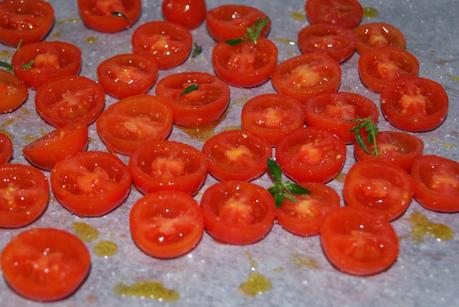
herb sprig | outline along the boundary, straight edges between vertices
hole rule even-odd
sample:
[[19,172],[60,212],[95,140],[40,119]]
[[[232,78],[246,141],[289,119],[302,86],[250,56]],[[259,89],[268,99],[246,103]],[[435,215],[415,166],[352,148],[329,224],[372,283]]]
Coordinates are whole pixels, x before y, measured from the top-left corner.
[[193,49],[191,57],[194,58],[195,58],[201,54],[203,50],[201,46],[195,43],[194,44],[194,49]]
[[[379,152],[377,144],[376,137],[378,133],[378,128],[370,117],[365,118],[360,118],[353,120],[359,123],[353,127],[350,131],[355,133],[356,142],[367,154],[371,154],[375,156],[379,156]],[[373,145],[373,152],[370,151],[365,143],[364,139],[362,135],[362,130],[366,131],[367,139],[367,143]]]
[[269,17],[265,17],[263,18],[259,18],[254,22],[252,26],[248,27],[245,34],[242,37],[225,41],[226,44],[231,45],[236,45],[245,42],[250,42],[256,44],[260,36],[262,31],[267,25],[269,21]]
[[30,70],[33,66],[35,61],[33,60],[31,60],[31,61],[22,65],[23,70]]
[[198,84],[191,84],[191,85],[184,89],[180,95],[181,96],[183,96],[191,92],[199,89],[199,88]]
[[2,61],[0,61],[0,67],[3,68],[9,72],[12,72],[12,65],[10,63]]

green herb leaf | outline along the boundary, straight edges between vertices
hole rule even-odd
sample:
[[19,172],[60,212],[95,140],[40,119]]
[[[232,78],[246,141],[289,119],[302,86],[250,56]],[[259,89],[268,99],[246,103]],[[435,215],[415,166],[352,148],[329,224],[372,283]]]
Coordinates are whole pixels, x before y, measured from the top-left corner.
[[281,173],[282,175],[281,169],[277,162],[272,159],[268,159],[267,162],[268,171],[270,175],[274,180],[275,184],[280,183],[281,183]]
[[200,87],[196,84],[191,84],[191,85],[184,89],[180,95],[181,96],[183,96],[189,93],[198,89]]
[[32,68],[34,64],[34,60],[31,60],[31,61],[22,65],[23,70],[28,70]]
[[225,41],[226,44],[231,45],[235,45],[239,44],[243,42],[245,42],[245,40],[241,38],[237,38],[235,39],[230,39]]
[[9,63],[2,61],[0,61],[0,67],[3,68],[9,72],[13,71],[12,70],[12,65]]
[[195,43],[194,44],[194,49],[192,53],[192,58],[195,58],[201,54],[203,50],[201,46]]
[[283,185],[288,191],[295,194],[302,195],[310,194],[311,192],[307,189],[295,183],[291,182],[285,182]]
[[112,16],[124,18],[124,19],[129,20],[127,16],[124,13],[116,11],[115,11],[111,12],[111,14]]
[[274,198],[276,207],[279,208],[281,206],[284,199],[284,194],[282,193],[275,193],[277,194],[272,194],[273,198]]
[[263,19],[258,18],[251,27],[248,28],[246,34],[250,41],[254,43],[257,43],[259,37],[262,31],[267,25],[269,21],[268,17],[261,18]]
[[[353,127],[350,131],[355,133],[356,143],[368,154],[372,154],[378,157],[379,153],[377,144],[376,137],[378,133],[378,128],[370,117],[365,118],[359,118],[354,120],[360,123]],[[362,129],[364,129],[366,133],[367,137],[367,143],[373,145],[373,152],[371,152],[366,145],[362,135]]]

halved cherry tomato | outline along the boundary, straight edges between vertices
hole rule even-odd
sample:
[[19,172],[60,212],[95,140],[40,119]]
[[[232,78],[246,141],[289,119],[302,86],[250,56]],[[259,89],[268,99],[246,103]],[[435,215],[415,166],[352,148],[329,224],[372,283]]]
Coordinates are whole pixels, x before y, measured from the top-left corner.
[[81,51],[77,46],[64,42],[54,41],[56,42],[44,42],[34,43],[23,46],[17,50],[12,59],[13,70],[17,77],[22,80],[28,85],[35,89],[46,82],[61,76],[71,76],[79,73],[81,65]]
[[48,180],[42,172],[30,166],[19,164],[4,164],[0,166],[0,228],[13,228],[22,227],[31,223],[37,219],[45,211],[49,198],[49,189]]
[[[230,94],[229,87],[219,79],[212,75],[206,73],[194,72],[186,72],[184,73],[172,74],[159,81],[156,87],[156,95],[170,98],[173,102],[171,106],[174,113],[174,123],[187,127],[191,127],[206,124],[218,120],[222,115],[229,104]],[[186,89],[193,85],[197,85],[197,89],[185,94]]]
[[385,47],[381,48],[376,48],[362,54],[359,59],[359,63],[358,67],[360,78],[366,87],[375,92],[380,92],[391,82],[403,76],[417,76],[419,72],[419,63],[415,56],[401,48],[389,47]]
[[338,63],[326,54],[318,53],[308,53],[288,59],[277,66],[272,76],[272,86],[280,93],[292,97],[304,103],[309,98],[318,94],[335,92],[338,90],[341,80],[341,69]]
[[132,44],[134,53],[155,59],[158,64],[160,69],[169,69],[177,66],[183,63],[188,57],[192,48],[192,37],[189,31],[181,25],[165,21],[154,21],[145,23],[136,29],[132,36]]
[[150,193],[158,191],[181,191],[190,194],[195,194],[204,182],[207,175],[208,164],[204,155],[199,151],[193,147],[183,143],[171,141],[152,141],[143,144],[130,156],[129,167],[134,183],[139,190],[144,193]]
[[48,170],[52,169],[57,162],[69,157],[74,154],[85,150],[88,144],[88,128],[84,125],[69,125],[62,128],[54,130],[40,138],[27,145],[23,149],[23,153],[29,162],[38,167]]
[[173,112],[170,106],[173,103],[166,98],[142,94],[144,95],[131,96],[111,105],[98,118],[96,124],[98,134],[109,150],[126,155],[130,155],[135,150],[148,140],[164,140],[169,134],[172,128]]
[[90,152],[81,152],[76,154],[70,158],[62,160],[56,163],[51,173],[51,182],[54,195],[61,205],[74,214],[81,216],[101,216],[110,212],[120,205],[126,198],[130,192],[131,178],[128,168],[120,159],[113,155],[105,152],[92,151]]
[[300,185],[310,191],[311,193],[307,195],[294,195],[296,201],[294,202],[286,198],[285,198],[280,207],[276,209],[276,219],[281,226],[288,231],[296,235],[303,236],[311,236],[319,234],[320,229],[326,215],[340,207],[340,198],[335,190],[321,183],[310,183],[301,183]]
[[158,72],[158,64],[150,58],[135,54],[120,54],[103,61],[97,68],[97,73],[99,81],[107,93],[116,98],[120,99],[139,94],[143,94],[151,88],[157,80]]
[[403,214],[411,203],[413,196],[413,186],[410,176],[402,169],[392,164],[379,161],[360,161],[354,164],[346,176],[343,189],[343,194],[345,202],[348,206],[359,208],[368,208],[372,212],[382,215],[389,221],[393,221]]
[[0,133],[0,164],[3,164],[9,162],[13,155],[13,145],[10,139],[6,134],[2,133]]
[[52,125],[59,128],[71,124],[89,125],[94,122],[104,107],[105,99],[105,93],[101,85],[90,79],[80,76],[66,76],[49,81],[39,87],[35,96],[35,103],[37,111],[42,118],[47,122]]
[[54,301],[62,299],[70,295],[77,290],[89,273],[90,265],[90,256],[86,247],[80,239],[65,231],[52,228],[35,228],[27,230],[12,238],[3,250],[1,259],[3,275],[9,286],[23,297],[38,301]]
[[40,0],[7,0],[0,3],[0,42],[7,45],[15,47],[21,42],[24,44],[41,41],[48,33],[54,22],[54,11],[52,6],[47,2]]
[[260,176],[266,171],[267,165],[267,159],[271,157],[272,153],[271,145],[263,139],[247,131],[235,130],[221,132],[208,139],[203,146],[202,150],[209,160],[209,171],[213,176],[219,180],[235,180],[250,181]]
[[445,120],[448,110],[448,95],[442,86],[438,83],[432,80],[416,77],[402,77],[393,82],[389,83],[381,93],[381,108],[386,119],[394,126],[400,129],[415,132],[419,132],[431,130],[437,128]]
[[201,201],[201,206],[204,219],[205,230],[215,239],[224,243],[241,245],[254,243],[262,239],[271,230],[275,216],[275,206],[274,201],[269,192],[260,186],[246,182],[236,181],[228,181],[215,184],[206,190],[203,195]]
[[335,25],[329,24],[314,24],[306,27],[301,30],[298,35],[298,45],[302,53],[321,52],[325,53],[338,62],[343,62],[349,58],[354,52],[356,44],[356,38],[354,32],[349,29]]
[[297,130],[284,138],[277,146],[276,151],[276,159],[280,166],[287,176],[298,182],[328,182],[337,176],[343,167],[346,159],[346,148],[344,142],[337,136],[325,130],[314,128],[303,128]]
[[[241,5],[228,4],[230,5],[222,5],[210,10],[207,12],[206,21],[208,31],[212,38],[218,42],[220,42],[241,37],[246,33],[247,29],[257,21],[267,17],[267,15],[261,11],[253,7]],[[266,37],[270,29],[271,22],[269,21],[266,27],[262,31],[260,37]]]
[[459,212],[459,162],[442,157],[433,155],[426,155],[417,158],[414,162],[411,171],[411,175],[414,182],[414,191],[416,200],[425,208],[429,210],[441,212]]
[[379,112],[377,107],[372,101],[365,97],[354,93],[340,92],[338,93],[326,93],[315,96],[307,100],[307,102],[304,106],[305,121],[308,126],[320,128],[334,133],[342,139],[346,144],[352,144],[355,139],[355,133],[350,131],[354,126],[358,124],[354,119],[371,117],[372,121],[377,124]]
[[341,271],[349,274],[362,276],[375,274],[387,270],[397,259],[399,252],[399,240],[391,224],[384,218],[373,214],[364,209],[358,209],[350,207],[345,207],[334,211],[327,215],[320,231],[320,237],[323,250],[328,259],[335,267]]
[[[409,172],[414,161],[414,159],[422,155],[424,144],[420,138],[403,132],[387,131],[382,131],[377,134],[376,138],[379,155],[376,156],[365,152],[360,146],[356,145],[354,147],[354,155],[357,161],[363,160],[378,161],[390,162],[404,169]],[[373,151],[373,144],[368,144],[366,138],[363,139],[368,149],[372,154]]]
[[261,38],[255,43],[245,42],[235,45],[230,45],[224,42],[220,42],[214,47],[212,55],[212,64],[217,75],[226,82],[235,87],[254,87],[259,85],[268,80],[276,68],[278,51],[276,45],[267,39]]
[[144,196],[135,203],[131,210],[129,219],[131,235],[137,246],[145,253],[153,257],[166,259],[178,257],[187,253],[197,246],[203,234],[204,224],[202,213],[197,202],[189,195],[185,193],[176,191],[162,191],[149,194]]
[[311,24],[323,23],[332,24],[348,28],[355,28],[361,22],[363,15],[363,8],[358,0],[307,0],[305,7],[308,19]]
[[133,25],[138,19],[141,13],[141,0],[78,0],[79,13],[81,18],[86,26],[100,32],[112,33],[121,31],[126,29]]
[[0,113],[8,113],[13,111],[19,107],[27,100],[28,94],[27,88],[22,81],[12,74],[3,70],[0,70]]
[[189,29],[193,29],[198,27],[204,20],[206,16],[206,5],[205,0],[163,0],[162,5],[162,13],[164,17],[168,21],[173,22],[181,25]]
[[287,96],[275,94],[265,94],[254,97],[245,103],[241,113],[241,119],[242,129],[255,134],[265,139],[274,146],[287,135],[299,128],[303,127],[304,117],[301,104],[296,100]]
[[393,26],[389,24],[385,23],[368,23],[361,25],[354,30],[357,40],[356,47],[358,52],[362,54],[370,50],[375,48],[379,48],[388,46],[406,49],[406,42],[405,38],[403,34],[400,30]]

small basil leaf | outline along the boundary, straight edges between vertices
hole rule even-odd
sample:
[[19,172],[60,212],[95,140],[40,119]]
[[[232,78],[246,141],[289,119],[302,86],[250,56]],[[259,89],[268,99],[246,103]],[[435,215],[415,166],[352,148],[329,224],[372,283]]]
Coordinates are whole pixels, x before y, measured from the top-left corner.
[[294,194],[301,195],[310,194],[311,192],[307,189],[295,183],[291,182],[285,182],[283,185],[288,191]]
[[277,193],[273,195],[273,199],[274,197],[276,207],[278,208],[282,205],[284,198],[285,194],[281,192],[282,193]]
[[272,159],[268,159],[267,161],[267,165],[268,171],[270,175],[274,180],[275,183],[280,183],[281,181],[281,169],[277,162]]
[[191,84],[191,85],[184,89],[180,95],[181,96],[183,96],[189,93],[198,89],[200,87],[196,84]]
[[34,60],[31,60],[31,61],[22,65],[23,70],[28,70],[32,68],[34,64]]
[[245,40],[241,38],[236,38],[238,39],[234,39],[226,40],[225,43],[229,45],[236,45],[241,43],[245,41]]
[[13,71],[12,70],[12,66],[11,64],[6,62],[0,61],[0,67],[3,68],[9,72]]
[[194,44],[194,48],[192,54],[192,58],[195,58],[201,54],[203,50],[201,46],[195,43]]

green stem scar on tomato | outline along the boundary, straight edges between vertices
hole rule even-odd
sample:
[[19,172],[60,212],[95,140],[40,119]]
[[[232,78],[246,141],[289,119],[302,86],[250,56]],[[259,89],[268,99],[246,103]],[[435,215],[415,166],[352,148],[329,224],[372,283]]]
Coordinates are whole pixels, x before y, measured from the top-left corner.
[[359,123],[351,129],[351,132],[355,132],[355,136],[357,144],[368,154],[371,154],[364,141],[361,132],[362,129],[364,129],[367,135],[368,144],[373,144],[373,155],[378,157],[379,151],[377,145],[376,137],[378,134],[378,128],[370,117],[364,118],[355,119],[355,121]]
[[247,28],[246,32],[242,37],[225,41],[228,45],[235,45],[239,44],[243,42],[251,42],[255,44],[257,43],[258,39],[260,36],[263,29],[268,25],[269,20],[268,16],[263,18],[258,18],[255,22],[251,27]]
[[199,89],[199,85],[197,84],[191,84],[191,85],[185,88],[180,95],[181,96],[183,96],[193,91],[195,91]]

